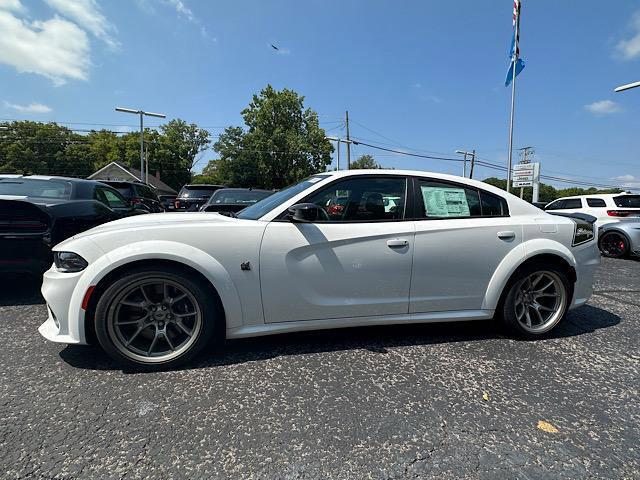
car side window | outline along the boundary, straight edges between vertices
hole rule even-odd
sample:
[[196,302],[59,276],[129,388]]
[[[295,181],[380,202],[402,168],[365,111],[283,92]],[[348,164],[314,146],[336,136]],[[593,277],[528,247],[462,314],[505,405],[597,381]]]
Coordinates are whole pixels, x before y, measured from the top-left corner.
[[564,205],[563,208],[582,208],[582,201],[578,198],[569,198],[564,201]]
[[96,190],[96,197],[97,199],[111,208],[127,208],[128,206],[127,202],[120,196],[114,192],[108,189],[98,188]]
[[481,208],[481,212],[483,217],[492,216],[509,216],[508,208],[506,200],[496,195],[480,190]]
[[600,198],[587,198],[587,205],[590,207],[606,207],[606,204],[604,200]]
[[460,185],[428,180],[418,180],[417,197],[417,218],[453,218],[476,217],[482,216],[482,211],[480,198],[478,190]]
[[344,221],[361,222],[400,220],[405,217],[407,181],[405,177],[396,176],[390,177],[367,177],[353,178],[336,182],[309,197],[305,202],[316,204],[326,213],[326,217],[317,222],[327,221],[334,222]]

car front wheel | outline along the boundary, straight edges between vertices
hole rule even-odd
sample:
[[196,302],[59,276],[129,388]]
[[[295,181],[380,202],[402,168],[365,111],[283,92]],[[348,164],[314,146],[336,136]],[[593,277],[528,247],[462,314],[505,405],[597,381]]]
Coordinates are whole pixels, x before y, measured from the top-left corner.
[[498,312],[507,328],[519,336],[527,338],[535,338],[552,330],[565,316],[572,296],[572,288],[565,272],[553,265],[532,265],[522,268],[507,287],[507,293]]
[[191,359],[212,339],[219,319],[215,303],[204,283],[180,270],[171,268],[143,268],[127,274],[113,283],[103,294],[98,301],[95,318],[96,334],[100,344],[109,355],[123,365],[151,368],[167,368],[174,367]]

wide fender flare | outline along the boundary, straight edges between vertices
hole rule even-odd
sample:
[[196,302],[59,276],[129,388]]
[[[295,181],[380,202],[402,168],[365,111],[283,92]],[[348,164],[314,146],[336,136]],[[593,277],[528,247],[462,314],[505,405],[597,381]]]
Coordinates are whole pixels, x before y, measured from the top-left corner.
[[231,328],[242,326],[242,309],[239,295],[235,285],[226,269],[214,257],[199,249],[179,242],[153,240],[137,242],[123,246],[108,252],[89,265],[78,282],[71,299],[70,306],[70,312],[78,312],[79,316],[77,324],[80,329],[79,333],[81,338],[85,339],[84,324],[84,311],[81,307],[85,293],[89,287],[97,285],[107,274],[124,265],[138,261],[147,260],[168,260],[188,266],[201,273],[211,283],[218,293],[225,313],[226,327]]
[[555,255],[564,259],[570,265],[576,267],[576,259],[570,250],[564,245],[557,241],[549,239],[533,239],[522,243],[510,251],[503,259],[496,269],[488,285],[482,308],[489,310],[495,310],[497,306],[503,291],[514,272],[526,261],[534,256],[548,254]]

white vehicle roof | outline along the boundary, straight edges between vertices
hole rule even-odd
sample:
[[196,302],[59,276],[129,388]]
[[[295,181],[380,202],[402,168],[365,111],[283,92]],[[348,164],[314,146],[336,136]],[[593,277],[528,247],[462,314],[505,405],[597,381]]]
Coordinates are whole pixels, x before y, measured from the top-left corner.
[[611,194],[606,194],[598,193],[582,195],[560,197],[548,203],[552,203],[558,200],[571,199],[594,198],[594,197],[603,198],[611,198],[628,195],[635,195],[626,191],[621,193]]

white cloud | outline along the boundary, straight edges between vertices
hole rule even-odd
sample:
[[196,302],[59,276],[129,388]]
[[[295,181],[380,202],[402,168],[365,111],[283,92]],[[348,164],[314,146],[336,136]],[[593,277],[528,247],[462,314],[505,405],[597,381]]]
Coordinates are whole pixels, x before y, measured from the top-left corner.
[[622,107],[617,103],[613,101],[609,100],[602,100],[598,101],[585,105],[584,108],[588,111],[592,113],[601,115],[604,114],[609,114],[618,113],[622,111]]
[[182,0],[165,0],[165,4],[166,3],[174,7],[177,12],[182,15],[190,21],[195,22],[197,21],[191,9],[186,6]]
[[633,15],[631,23],[632,36],[628,39],[624,39],[618,42],[615,47],[616,52],[623,60],[631,60],[640,57],[640,10]]
[[634,175],[627,174],[615,177],[614,176],[614,180],[621,182],[621,186],[624,188],[640,188],[640,178],[634,176]]
[[12,103],[5,101],[4,104],[6,108],[9,108],[21,113],[31,114],[32,113],[48,113],[52,111],[52,108],[46,105],[37,102],[33,102],[28,105],[21,105]]
[[22,13],[26,11],[25,7],[21,4],[20,0],[0,0],[0,10],[13,11],[13,12]]
[[110,23],[102,13],[95,0],[45,0],[48,5],[62,15],[75,22],[83,28],[90,32],[97,38],[105,42],[110,48],[115,49],[121,45],[111,36],[117,32],[117,30],[114,25]]
[[90,65],[89,52],[89,45],[86,33],[75,24],[57,16],[45,21],[37,21],[29,22],[16,17],[11,12],[0,10],[0,62],[14,67],[20,72],[26,72],[42,75],[50,79],[57,85],[64,84],[68,79],[84,80],[88,79],[88,70]]

